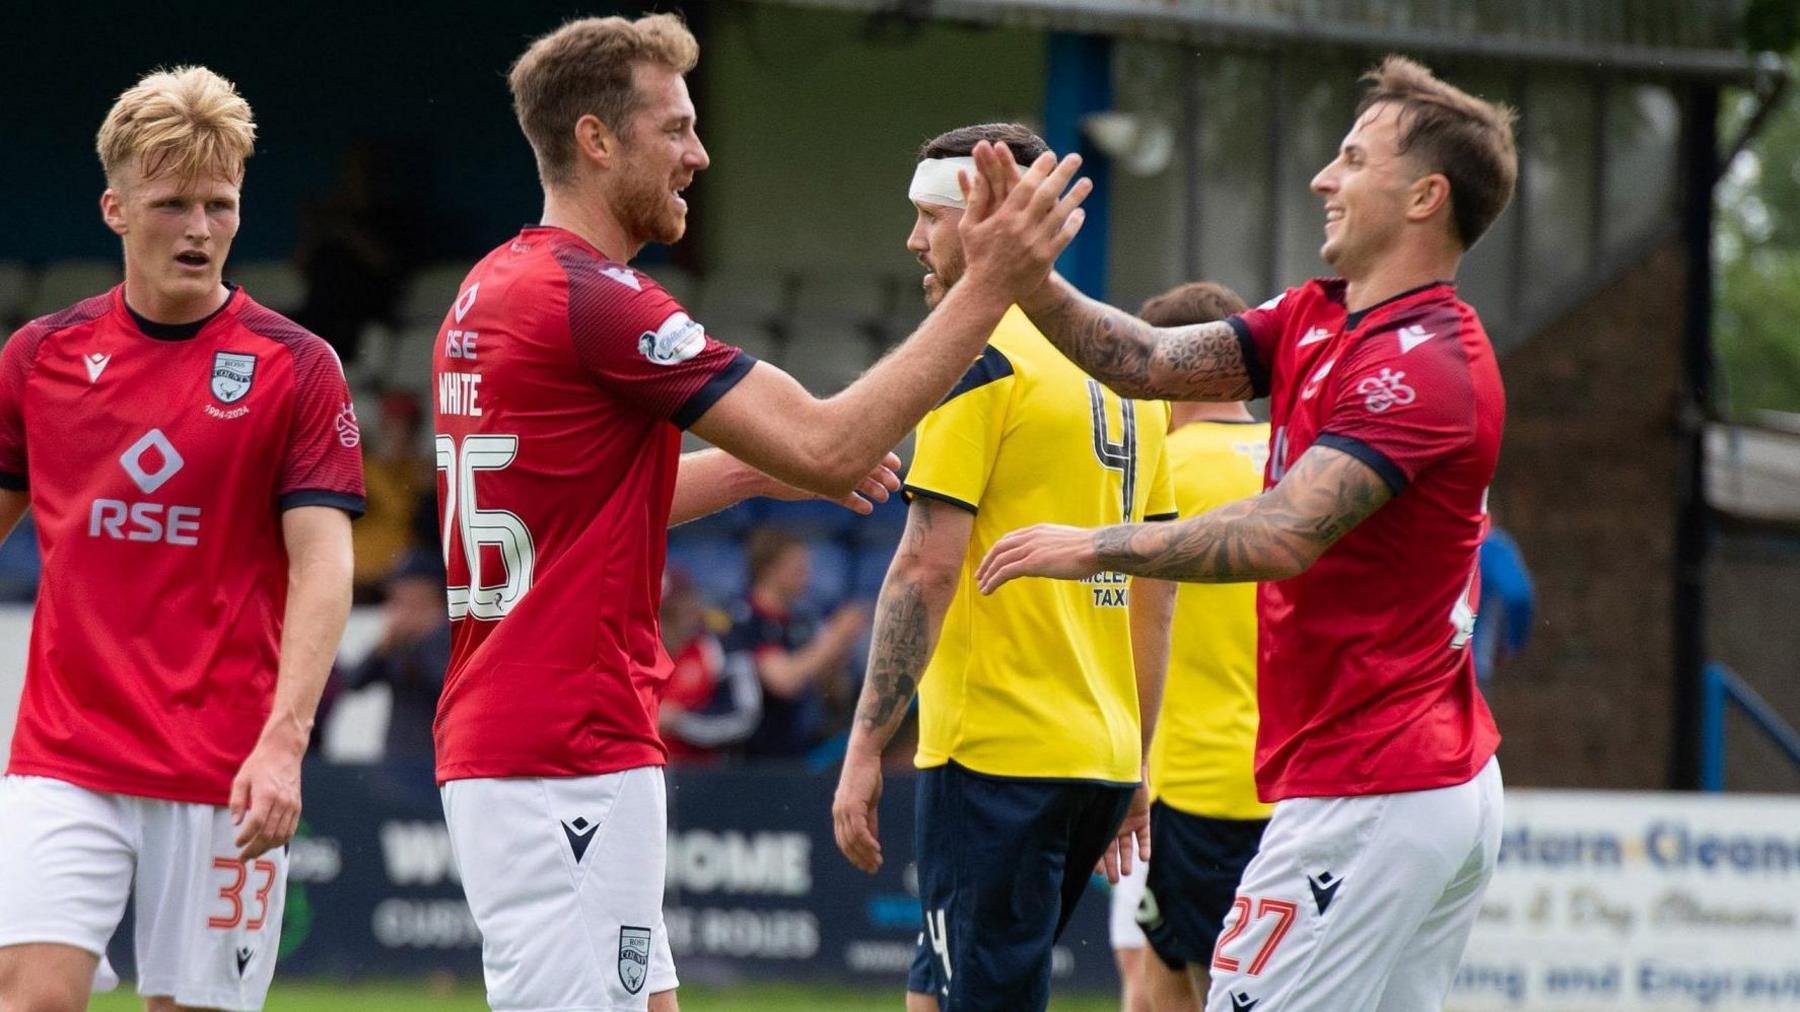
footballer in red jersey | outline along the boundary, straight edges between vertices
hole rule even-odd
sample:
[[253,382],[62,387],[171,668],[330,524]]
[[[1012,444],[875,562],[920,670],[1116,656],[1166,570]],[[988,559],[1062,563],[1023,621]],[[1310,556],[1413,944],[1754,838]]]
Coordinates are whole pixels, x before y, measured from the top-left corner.
[[[1493,351],[1473,310],[1456,298],[1452,282],[1462,257],[1509,201],[1517,170],[1511,112],[1449,86],[1412,61],[1392,56],[1368,76],[1373,84],[1336,156],[1312,181],[1325,209],[1323,256],[1338,278],[1309,283],[1223,323],[1159,329],[1087,299],[1055,279],[1022,303],[1035,323],[1084,369],[1128,396],[1221,401],[1270,394],[1272,444],[1263,494],[1178,523],[1084,530],[1044,526],[1014,532],[995,545],[978,572],[985,592],[1021,576],[1083,577],[1102,570],[1201,582],[1259,581],[1257,788],[1277,805],[1257,856],[1248,866],[1213,954],[1208,1008],[1418,1012],[1441,1008],[1498,855],[1501,797],[1496,728],[1475,683],[1469,646],[1479,592],[1477,561],[1504,418],[1504,397]],[[1012,198],[1013,178],[1005,157],[989,157],[979,165],[991,198]]]
[[[1079,227],[1084,183],[1063,194],[1079,159],[1043,159],[1024,176],[1032,185],[971,238],[968,275],[916,334],[843,392],[819,400],[783,372],[715,339],[648,275],[628,265],[646,242],[677,242],[685,230],[684,189],[708,163],[683,75],[698,62],[698,43],[674,15],[578,19],[533,42],[508,75],[519,122],[535,154],[546,198],[541,222],[504,241],[470,271],[443,323],[434,357],[436,441],[454,649],[436,724],[438,776],[463,888],[482,936],[487,998],[498,1008],[674,1009],[676,979],[661,914],[666,818],[657,712],[672,666],[656,630],[667,526],[788,484],[831,499],[898,489],[891,450],[965,371],[1008,306],[1039,279]],[[1034,225],[1008,247],[992,241],[1003,225],[1029,216]],[[720,449],[680,455],[684,427]],[[1027,194],[1043,191],[1047,207],[1027,207]]]
[[285,891],[287,843],[298,821],[300,765],[350,601],[350,519],[363,509],[359,432],[340,364],[326,344],[221,279],[238,223],[238,191],[254,134],[249,107],[228,82],[201,67],[150,74],[118,99],[98,137],[108,184],[101,211],[125,246],[125,284],[25,326],[0,349],[0,532],[10,532],[28,505],[34,513],[43,568],[22,696],[0,806],[0,1007],[80,1008],[136,880],[139,991],[157,1006],[259,1009],[273,973]]

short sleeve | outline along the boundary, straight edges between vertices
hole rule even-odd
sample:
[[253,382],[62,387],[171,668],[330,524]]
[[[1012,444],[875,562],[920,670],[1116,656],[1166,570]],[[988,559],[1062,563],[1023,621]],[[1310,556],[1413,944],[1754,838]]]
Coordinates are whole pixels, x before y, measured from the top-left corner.
[[572,250],[557,254],[568,278],[568,326],[577,361],[608,389],[647,412],[686,429],[750,371],[756,358],[712,338],[670,295],[648,277],[621,265],[606,263]]
[[939,500],[973,513],[977,512],[995,461],[1015,381],[1012,363],[999,349],[989,346],[939,405],[922,420],[918,428],[914,459],[903,487],[909,499],[920,496]]
[[28,466],[24,411],[26,388],[36,352],[41,343],[40,336],[28,328],[18,332],[0,348],[0,489],[23,491],[28,488]]
[[306,506],[331,506],[357,517],[362,515],[365,505],[359,427],[345,377],[335,353],[320,339],[310,336],[289,345],[294,358],[294,407],[277,500],[282,510]]
[[1270,394],[1272,363],[1292,305],[1296,300],[1297,289],[1289,289],[1281,294],[1245,312],[1228,317],[1226,321],[1237,335],[1255,397],[1264,397]]
[[1177,519],[1179,514],[1175,497],[1166,440],[1157,440],[1149,471],[1151,478],[1143,519],[1147,522],[1167,521]]
[[[1475,437],[1477,413],[1471,374],[1461,346],[1452,332],[1406,352],[1385,351],[1379,355],[1357,356],[1341,374],[1334,402],[1315,442],[1356,456],[1380,475],[1396,495],[1433,464],[1467,446]],[[1367,337],[1364,344],[1387,348],[1394,335],[1387,333]]]

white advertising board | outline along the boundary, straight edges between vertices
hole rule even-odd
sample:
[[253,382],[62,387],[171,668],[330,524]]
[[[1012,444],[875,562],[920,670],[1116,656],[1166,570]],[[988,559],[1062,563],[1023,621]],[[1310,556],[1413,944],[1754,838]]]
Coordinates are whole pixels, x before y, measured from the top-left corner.
[[1550,791],[1508,790],[1501,862],[1484,901],[1482,914],[1455,983],[1449,1008],[1460,1010],[1800,1009],[1800,798],[1752,795]]

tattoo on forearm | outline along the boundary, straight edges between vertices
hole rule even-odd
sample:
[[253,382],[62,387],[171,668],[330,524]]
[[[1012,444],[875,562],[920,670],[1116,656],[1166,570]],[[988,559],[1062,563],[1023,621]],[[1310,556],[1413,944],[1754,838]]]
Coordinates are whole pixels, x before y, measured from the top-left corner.
[[1033,310],[1031,318],[1066,356],[1117,392],[1127,397],[1211,400],[1244,400],[1254,393],[1235,330],[1223,322],[1167,329],[1153,327],[1132,315],[1066,290],[1052,305]]
[[871,731],[888,735],[909,704],[917,688],[918,679],[929,658],[929,615],[922,590],[915,582],[890,587],[891,593],[884,592],[878,608],[867,675],[857,710],[857,720]]
[[1258,496],[1224,506],[1196,518],[1177,522],[1108,527],[1095,532],[1095,549],[1106,568],[1136,575],[1195,582],[1229,582],[1277,579],[1296,574],[1393,496],[1390,488],[1371,468],[1347,454],[1329,450],[1310,450],[1278,486]]

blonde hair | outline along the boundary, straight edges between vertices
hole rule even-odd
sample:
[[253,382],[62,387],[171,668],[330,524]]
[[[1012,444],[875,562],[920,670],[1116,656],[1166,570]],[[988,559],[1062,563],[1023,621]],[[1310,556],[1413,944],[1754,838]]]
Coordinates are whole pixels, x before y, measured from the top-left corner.
[[582,116],[592,114],[623,140],[640,100],[633,83],[633,68],[640,63],[658,64],[684,75],[697,66],[699,43],[678,16],[658,13],[631,20],[618,16],[575,19],[532,43],[510,69],[508,80],[518,119],[535,155],[545,185],[568,183],[574,175],[573,126]]
[[239,181],[247,158],[253,153],[255,130],[251,109],[230,81],[202,66],[184,66],[150,73],[119,96],[100,128],[96,145],[109,185],[118,182],[121,172],[137,160],[145,180],[170,172],[187,181],[212,173]]

